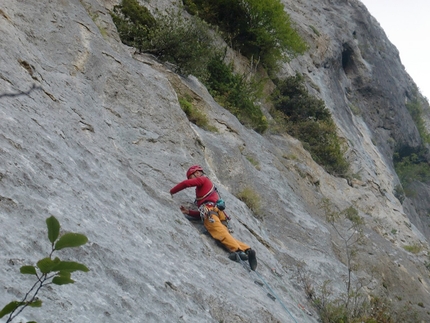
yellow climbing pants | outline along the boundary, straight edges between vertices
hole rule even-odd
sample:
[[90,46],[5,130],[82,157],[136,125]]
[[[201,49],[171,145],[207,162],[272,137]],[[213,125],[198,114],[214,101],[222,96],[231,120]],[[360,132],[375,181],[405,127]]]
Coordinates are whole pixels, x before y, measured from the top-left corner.
[[[208,212],[204,218],[204,225],[205,227],[213,238],[219,241],[231,252],[241,251],[245,251],[250,248],[248,245],[234,238],[230,233],[228,229],[221,221],[227,220],[225,215],[223,211],[219,211],[216,209],[208,207]],[[217,210],[218,216],[214,214]]]

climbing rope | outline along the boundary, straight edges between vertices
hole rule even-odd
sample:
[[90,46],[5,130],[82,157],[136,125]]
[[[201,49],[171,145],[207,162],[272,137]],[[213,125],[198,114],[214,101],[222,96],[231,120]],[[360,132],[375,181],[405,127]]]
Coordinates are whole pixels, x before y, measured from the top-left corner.
[[[288,309],[286,306],[280,299],[270,286],[264,279],[261,274],[256,271],[252,271],[248,264],[240,258],[239,254],[236,251],[236,261],[241,263],[244,268],[245,268],[252,278],[252,273],[255,273],[267,288],[269,291],[268,295],[271,299],[275,301],[277,299],[286,312],[291,316],[295,323],[299,323],[297,321],[292,314]],[[255,281],[254,282],[256,283],[261,286],[262,286],[259,282]]]
[[[301,312],[302,317],[304,321],[309,322],[309,318],[305,315],[305,313],[310,316],[312,316],[312,313],[308,311],[305,307],[296,300],[289,291],[287,288],[286,290],[289,296],[297,305],[302,311]],[[283,283],[282,278],[281,280],[282,275],[281,275],[277,272],[275,268],[271,268],[272,273],[276,276],[279,281]],[[268,267],[270,267],[269,265]],[[267,267],[267,264],[266,265]]]

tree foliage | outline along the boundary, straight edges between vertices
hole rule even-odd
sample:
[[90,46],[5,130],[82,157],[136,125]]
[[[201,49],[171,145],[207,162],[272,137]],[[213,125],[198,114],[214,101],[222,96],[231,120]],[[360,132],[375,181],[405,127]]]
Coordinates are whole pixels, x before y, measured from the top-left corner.
[[287,58],[286,54],[292,56],[303,53],[308,47],[294,28],[288,14],[284,11],[284,7],[280,0],[183,0],[185,7],[190,13],[195,14],[211,24],[218,26],[224,34],[224,38],[234,49],[238,50],[247,57],[260,59],[263,65],[269,72],[276,71],[278,62]]
[[186,19],[178,13],[172,12],[154,17],[147,8],[139,4],[137,0],[122,0],[120,4],[115,6],[111,14],[114,22],[117,27],[122,42],[130,46],[137,48],[140,52],[144,52],[152,54],[162,61],[173,63],[176,67],[176,72],[187,75],[192,74],[201,78],[205,77],[207,63],[214,54],[216,50],[213,44],[213,37],[205,23],[199,19],[195,18]]
[[259,106],[254,103],[259,98],[259,89],[258,84],[248,81],[244,75],[234,74],[232,66],[227,65],[221,55],[216,55],[209,63],[207,68],[209,76],[205,83],[213,97],[238,118],[240,122],[252,128],[260,133],[264,132],[268,127],[268,123]]
[[150,41],[149,31],[156,27],[156,20],[145,6],[140,6],[137,0],[122,0],[120,5],[115,5],[111,14],[112,18],[116,26],[122,42],[137,49],[142,50],[143,46]]
[[214,45],[213,37],[205,23],[198,19],[187,19],[178,14],[173,14],[164,15],[157,18],[157,27],[152,30],[150,34],[151,42],[144,47],[143,50],[152,54],[161,60],[170,62],[177,65],[177,72],[185,75],[192,74],[203,80],[207,77],[207,72],[206,68],[208,63],[217,51]]
[[31,265],[21,266],[20,273],[26,275],[31,275],[36,277],[36,281],[30,289],[20,301],[13,301],[9,303],[0,310],[0,318],[9,315],[6,323],[10,322],[15,318],[27,307],[42,307],[42,301],[37,296],[42,287],[52,284],[61,285],[70,284],[75,282],[71,278],[71,274],[76,271],[88,272],[89,270],[86,266],[80,263],[72,261],[61,261],[58,257],[52,258],[54,252],[65,248],[78,247],[84,245],[88,240],[85,235],[76,233],[66,233],[60,236],[60,223],[53,215],[46,219],[48,231],[48,239],[51,243],[51,251],[48,257],[40,259],[35,266]]
[[[244,75],[235,74],[232,67],[224,63],[224,57],[220,49],[215,48],[213,36],[208,25],[198,18],[186,19],[178,13],[172,12],[153,18],[147,9],[135,9],[140,6],[136,0],[123,0],[120,5],[116,6],[111,14],[117,26],[122,41],[130,46],[134,46],[144,52],[151,53],[164,62],[173,63],[176,67],[176,72],[183,74],[192,74],[200,79],[207,86],[214,98],[237,117],[243,124],[252,128],[259,132],[263,132],[267,129],[268,123],[259,106],[255,104],[258,96],[257,83],[248,81]],[[181,105],[192,122],[202,124],[208,129],[207,124],[202,118],[203,114],[192,108],[182,100]],[[133,8],[136,12],[130,13]]]

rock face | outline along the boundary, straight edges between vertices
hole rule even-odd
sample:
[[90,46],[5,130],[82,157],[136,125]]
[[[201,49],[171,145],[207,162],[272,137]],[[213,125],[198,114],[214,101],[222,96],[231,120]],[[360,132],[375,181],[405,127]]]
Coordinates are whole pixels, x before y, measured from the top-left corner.
[[305,15],[301,9],[294,15],[299,27],[311,46],[308,58],[298,58],[297,63],[315,85],[328,106],[337,118],[339,124],[345,124],[343,131],[348,132],[347,137],[355,136],[353,125],[358,118],[363,120],[371,132],[372,139],[380,152],[390,161],[393,153],[394,144],[416,147],[420,144],[419,134],[405,106],[405,102],[411,99],[414,83],[404,71],[397,49],[390,43],[379,25],[360,1],[323,1],[317,4],[307,1]]
[[[303,73],[311,90],[325,101],[349,147],[347,156],[360,179],[353,182],[331,176],[315,163],[297,140],[286,135],[260,135],[242,126],[235,117],[216,103],[199,81],[192,77],[182,78],[151,58],[121,44],[109,14],[115,1],[90,0],[53,2],[45,0],[35,2],[10,0],[0,8],[1,50],[0,89],[0,231],[2,236],[0,258],[0,307],[22,297],[35,281],[19,273],[19,268],[47,256],[50,249],[44,220],[51,215],[57,217],[64,231],[80,232],[88,236],[90,243],[77,250],[58,251],[59,257],[79,260],[90,268],[90,273],[77,273],[75,285],[48,286],[40,292],[43,308],[27,309],[19,316],[20,321],[66,322],[319,322],[298,278],[299,267],[316,288],[329,279],[338,293],[345,292],[344,282],[347,272],[342,241],[327,221],[320,202],[328,198],[338,211],[354,206],[366,222],[364,243],[359,246],[352,283],[365,280],[367,292],[387,296],[399,308],[406,304],[419,314],[420,322],[428,321],[430,278],[426,266],[429,234],[420,210],[428,206],[408,201],[403,206],[392,193],[398,181],[391,162],[394,144],[418,147],[421,139],[404,104],[415,86],[401,64],[397,51],[363,5],[356,0],[283,1],[287,11],[310,46],[308,53],[293,60],[282,69],[284,74]],[[183,191],[171,198],[169,189],[185,178],[186,169],[192,164],[201,164],[218,187],[233,219],[234,236],[251,245],[258,252],[258,273],[249,273],[239,264],[228,260],[226,252],[204,233],[201,224],[189,222],[179,211],[178,205],[193,202],[193,190]],[[208,132],[190,123],[178,102],[178,93],[189,93],[213,122],[219,132]],[[255,214],[234,195],[251,186],[261,197],[261,211]],[[163,9],[171,5],[171,1],[151,1],[147,6]],[[404,246],[419,246],[422,251],[416,254],[405,251]],[[277,296],[275,302],[267,293]]]

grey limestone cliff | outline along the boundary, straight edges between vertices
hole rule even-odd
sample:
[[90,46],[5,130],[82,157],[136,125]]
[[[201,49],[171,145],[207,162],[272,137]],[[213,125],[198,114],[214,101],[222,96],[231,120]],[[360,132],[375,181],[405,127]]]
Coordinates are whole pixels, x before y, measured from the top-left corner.
[[[89,273],[77,273],[75,285],[49,286],[40,293],[44,307],[24,310],[18,322],[216,322],[318,322],[317,313],[312,307],[299,280],[297,268],[301,267],[316,287],[331,279],[335,291],[342,294],[347,270],[341,242],[326,220],[320,202],[328,198],[339,211],[354,206],[365,221],[365,241],[359,248],[352,282],[366,281],[366,292],[387,296],[399,308],[408,303],[419,315],[422,322],[428,321],[430,278],[426,267],[429,233],[420,211],[426,206],[424,189],[421,207],[409,199],[402,205],[393,193],[399,182],[391,161],[395,142],[414,148],[420,144],[420,137],[404,104],[415,86],[399,60],[398,52],[363,5],[356,0],[282,1],[299,31],[311,46],[308,52],[283,66],[281,74],[303,73],[311,91],[326,102],[348,147],[346,156],[361,180],[352,182],[329,175],[313,161],[299,141],[287,135],[259,134],[245,127],[231,114],[216,103],[202,84],[194,76],[181,77],[150,57],[121,44],[108,11],[119,1],[88,0],[54,1],[27,1],[7,0],[0,5],[0,231],[0,307],[15,299],[20,299],[32,284],[32,277],[20,277],[19,268],[46,256],[50,249],[44,220],[51,215],[57,217],[65,231],[81,232],[89,238],[88,244],[79,249],[64,251],[65,258],[76,259],[90,267]],[[179,211],[178,205],[193,202],[193,190],[183,191],[171,198],[169,189],[184,178],[190,164],[201,164],[226,200],[236,237],[250,244],[257,252],[259,262],[258,273],[249,273],[239,264],[229,260],[225,251],[204,233],[200,224],[189,222]],[[213,122],[218,132],[206,131],[189,122],[177,100],[180,91],[190,94]],[[261,211],[256,215],[234,195],[249,185],[261,196]],[[141,2],[152,9],[164,10],[174,2],[153,0]],[[417,254],[406,252],[404,246],[420,245],[422,251]],[[268,285],[261,286],[253,282],[262,278]],[[266,295],[269,291],[277,296],[275,301]]]

